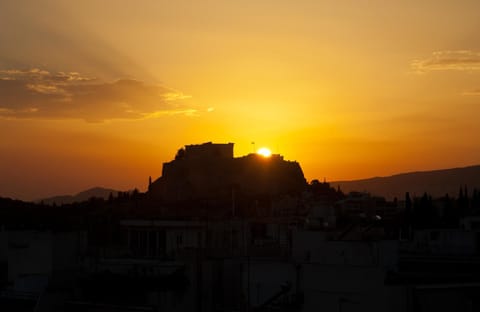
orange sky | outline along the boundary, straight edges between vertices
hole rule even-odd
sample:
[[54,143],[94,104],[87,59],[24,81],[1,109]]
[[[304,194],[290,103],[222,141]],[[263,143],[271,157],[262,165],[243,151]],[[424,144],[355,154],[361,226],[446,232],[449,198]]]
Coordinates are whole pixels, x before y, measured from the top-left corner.
[[49,1],[20,0],[0,2],[0,195],[29,200],[59,194],[72,194],[95,185],[127,190],[136,187],[144,191],[149,176],[155,179],[161,174],[162,163],[171,159],[182,145],[206,142],[235,142],[235,155],[240,156],[252,151],[252,141],[301,164],[307,179],[343,180],[385,175],[406,171],[446,168],[480,163],[480,41],[478,37],[480,2],[472,1],[353,1],[281,1],[161,1],[157,0]]

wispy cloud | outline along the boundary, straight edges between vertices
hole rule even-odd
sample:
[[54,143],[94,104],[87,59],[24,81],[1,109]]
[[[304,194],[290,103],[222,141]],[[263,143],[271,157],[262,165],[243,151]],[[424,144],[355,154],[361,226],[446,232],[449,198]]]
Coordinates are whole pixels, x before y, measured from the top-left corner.
[[462,95],[467,96],[480,96],[480,88],[476,89],[475,89],[463,92]]
[[10,69],[6,70],[0,70],[0,116],[12,118],[75,118],[90,121],[101,121],[109,119],[133,119],[152,118],[172,114],[194,115],[195,110],[182,105],[182,101],[190,97],[177,91],[162,86],[150,84],[137,80],[129,79],[118,80],[111,82],[102,82],[93,77],[87,77],[75,72],[59,72],[53,73],[45,70],[35,68],[27,70]]
[[174,101],[188,99],[192,97],[189,95],[184,94],[181,92],[176,91],[174,92],[168,92],[163,95],[163,98],[167,101]]
[[469,50],[457,50],[455,51],[441,51],[433,52],[430,58],[414,60],[411,64],[412,69],[419,74],[431,71],[444,71],[448,70],[465,71],[471,71],[480,70],[480,52],[477,52]]

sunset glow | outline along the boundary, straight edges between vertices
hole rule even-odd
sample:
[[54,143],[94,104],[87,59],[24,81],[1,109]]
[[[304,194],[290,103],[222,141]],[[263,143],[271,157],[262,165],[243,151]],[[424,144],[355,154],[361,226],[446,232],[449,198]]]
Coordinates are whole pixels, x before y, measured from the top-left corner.
[[257,155],[258,154],[264,157],[270,157],[272,154],[270,150],[271,149],[265,148],[267,147],[263,147],[261,148],[257,151]]
[[155,179],[161,175],[163,162],[170,161],[181,146],[206,142],[235,142],[235,157],[252,153],[252,140],[270,143],[278,154],[300,163],[307,179],[345,180],[387,175],[402,172],[456,167],[476,164],[480,159],[480,122],[480,44],[478,38],[480,2],[471,0],[451,1],[368,1],[277,1],[143,1],[139,3],[124,0],[67,2],[59,0],[43,2],[29,0],[24,2],[6,1],[0,5],[0,43],[0,195],[24,199],[34,199],[61,194],[71,194],[96,185],[120,189],[146,189],[149,175]]

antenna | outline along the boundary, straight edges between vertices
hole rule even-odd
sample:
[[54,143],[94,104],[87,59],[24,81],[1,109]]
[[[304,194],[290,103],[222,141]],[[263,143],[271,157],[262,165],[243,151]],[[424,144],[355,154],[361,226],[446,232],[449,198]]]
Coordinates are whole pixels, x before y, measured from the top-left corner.
[[255,142],[252,141],[251,143],[252,145],[253,153],[257,152],[255,150]]

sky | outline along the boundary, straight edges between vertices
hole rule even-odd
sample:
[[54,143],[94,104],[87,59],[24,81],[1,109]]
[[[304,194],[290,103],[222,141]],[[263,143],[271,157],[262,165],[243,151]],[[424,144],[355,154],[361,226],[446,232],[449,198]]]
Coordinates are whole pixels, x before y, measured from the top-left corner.
[[480,163],[480,4],[478,0],[370,1],[278,0],[204,1],[123,0],[83,1],[47,0],[1,0],[0,5],[0,196],[31,200],[62,194],[73,194],[96,185],[122,190],[146,189],[149,175],[153,180],[161,176],[162,164],[173,159],[177,150],[187,144],[235,142],[235,156],[242,156],[264,146],[288,159],[299,161],[307,179],[346,180],[389,175],[402,172],[466,166]]

